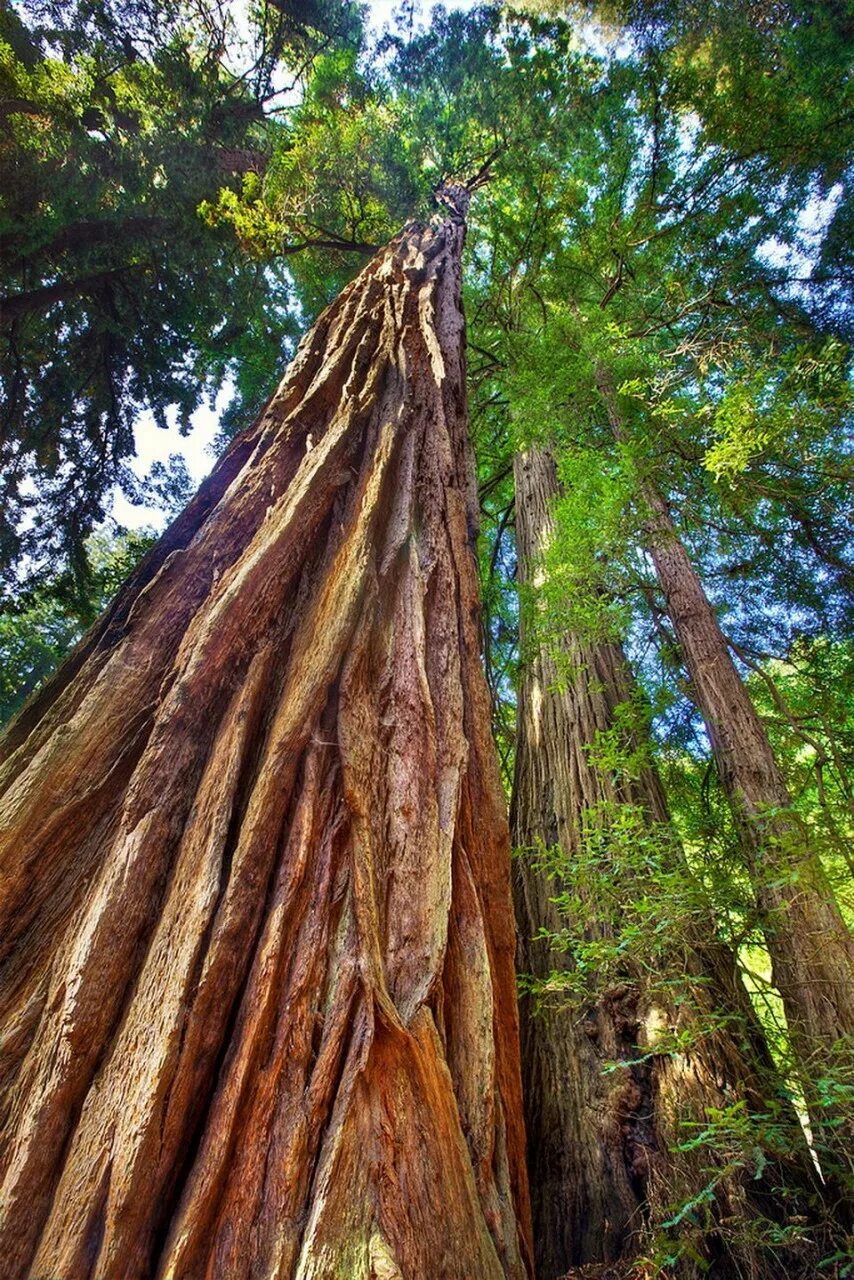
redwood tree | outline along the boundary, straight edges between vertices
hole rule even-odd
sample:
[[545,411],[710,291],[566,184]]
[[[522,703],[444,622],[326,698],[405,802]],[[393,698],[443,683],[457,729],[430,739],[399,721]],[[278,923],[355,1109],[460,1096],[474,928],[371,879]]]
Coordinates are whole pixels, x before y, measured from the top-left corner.
[[[690,681],[691,694],[703,718],[720,778],[739,830],[771,960],[773,980],[780,994],[818,1145],[830,1169],[852,1176],[851,1145],[854,1118],[843,1087],[839,1102],[816,1101],[811,1084],[831,1070],[839,1073],[844,1085],[854,1063],[854,937],[843,918],[806,825],[794,809],[765,728],[738,671],[710,601],[679,535],[667,502],[651,476],[640,475],[640,493],[647,510],[645,529],[647,545]],[[624,433],[616,392],[606,372],[600,369],[597,379],[615,438],[622,441]]]
[[5,736],[2,758],[0,1041],[0,1255],[6,1280],[48,1275],[62,1280],[221,1277],[526,1277],[529,1233],[519,1066],[507,828],[480,662],[478,584],[473,550],[477,505],[467,438],[460,266],[468,192],[447,188],[442,218],[406,227],[321,316],[258,421],[239,437],[97,626]]
[[[514,874],[520,971],[559,993],[538,1007],[532,996],[522,1001],[522,1055],[536,1256],[540,1280],[554,1280],[575,1264],[637,1257],[653,1231],[690,1200],[710,1210],[687,1214],[681,1230],[695,1226],[683,1266],[694,1276],[698,1250],[719,1277],[782,1275],[796,1263],[763,1252],[758,1232],[743,1231],[745,1223],[764,1216],[779,1220],[793,1209],[780,1188],[808,1193],[813,1174],[796,1119],[785,1100],[731,953],[716,939],[712,920],[696,900],[691,909],[664,903],[664,912],[684,913],[661,947],[650,929],[641,955],[629,955],[607,979],[593,973],[575,1000],[560,995],[562,981],[575,965],[572,953],[559,945],[567,921],[560,906],[561,881],[543,867],[544,849],[559,846],[558,869],[584,856],[589,834],[598,827],[606,842],[623,806],[641,819],[635,836],[662,851],[640,877],[621,874],[617,835],[605,869],[610,894],[622,910],[643,892],[655,894],[655,885],[640,884],[660,867],[667,878],[657,891],[664,895],[680,870],[688,877],[657,773],[637,741],[624,741],[633,764],[615,771],[594,759],[602,736],[612,734],[637,692],[619,643],[564,635],[558,653],[537,627],[538,586],[549,571],[546,556],[555,532],[553,505],[559,490],[554,459],[548,451],[533,446],[515,458],[516,521],[523,645],[511,828],[518,851]],[[736,1105],[759,1117],[774,1111],[795,1141],[791,1160],[739,1158],[715,1149],[714,1135],[690,1151],[686,1146],[721,1113]],[[583,933],[590,942],[615,936],[594,882],[574,893],[584,912]]]

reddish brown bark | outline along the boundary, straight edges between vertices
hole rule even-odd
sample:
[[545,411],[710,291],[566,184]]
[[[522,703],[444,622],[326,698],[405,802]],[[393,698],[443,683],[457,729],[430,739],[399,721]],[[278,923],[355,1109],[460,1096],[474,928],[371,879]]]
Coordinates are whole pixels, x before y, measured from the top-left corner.
[[258,422],[241,436],[82,646],[7,734],[1,771],[0,1046],[0,1243],[4,1280],[50,1275],[58,1280],[339,1277],[470,1280],[528,1275],[528,1212],[521,1108],[508,838],[479,654],[474,483],[466,432],[460,269],[465,192],[452,193],[445,221],[407,226],[321,316]]
[[[720,1278],[784,1275],[791,1259],[777,1261],[749,1238],[756,1215],[777,1218],[788,1211],[775,1195],[774,1185],[809,1187],[812,1178],[804,1143],[789,1167],[769,1165],[765,1177],[749,1163],[724,1175],[725,1154],[710,1144],[690,1153],[675,1148],[707,1125],[711,1108],[722,1109],[742,1101],[754,1113],[767,1112],[771,1099],[781,1117],[786,1111],[769,1056],[730,953],[716,941],[711,921],[696,911],[679,926],[685,942],[677,950],[626,964],[620,980],[605,984],[594,977],[580,1001],[552,1000],[538,1013],[531,998],[522,999],[522,1055],[537,1268],[540,1280],[554,1280],[573,1265],[638,1257],[650,1227],[668,1218],[670,1208],[695,1198],[718,1171],[718,1183],[705,1226],[693,1242]],[[565,922],[554,900],[561,886],[539,869],[536,848],[559,846],[569,863],[584,851],[584,822],[606,823],[620,805],[645,815],[647,836],[656,838],[671,869],[683,866],[658,776],[650,763],[634,774],[600,767],[589,756],[600,735],[614,731],[616,710],[634,698],[633,681],[619,644],[564,636],[560,656],[539,638],[522,608],[523,665],[518,708],[512,835],[519,852],[514,867],[519,971],[541,979],[572,968],[572,958],[541,935],[558,938]],[[520,582],[534,598],[522,603],[537,608],[535,585],[555,529],[552,505],[560,490],[551,454],[534,447],[515,459],[516,527]],[[584,931],[591,939],[611,935],[591,891]],[[624,883],[613,870],[608,888],[617,900],[637,896],[638,882]],[[674,1030],[687,1039],[681,1052],[667,1051],[667,1035]],[[799,1139],[796,1117],[787,1113],[791,1135]],[[615,1060],[633,1063],[617,1071],[605,1071]],[[687,1260],[685,1274],[695,1275],[695,1262]],[[640,742],[625,742],[635,755]]]

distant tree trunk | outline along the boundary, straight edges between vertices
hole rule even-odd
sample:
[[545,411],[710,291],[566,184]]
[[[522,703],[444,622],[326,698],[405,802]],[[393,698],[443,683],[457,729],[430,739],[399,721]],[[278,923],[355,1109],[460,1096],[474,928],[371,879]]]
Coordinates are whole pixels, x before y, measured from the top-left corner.
[[480,657],[477,570],[472,548],[478,510],[467,436],[460,270],[467,192],[450,189],[444,220],[407,226],[320,317],[258,422],[235,440],[215,471],[70,660],[6,734],[1,774],[0,984],[0,1254],[4,1279],[105,1280],[495,1278],[528,1276],[529,1224],[520,1085],[508,836]]
[[[581,1008],[556,1001],[537,1013],[530,998],[522,999],[522,1055],[536,1259],[540,1280],[554,1280],[572,1265],[636,1256],[651,1215],[661,1223],[667,1206],[689,1200],[709,1183],[711,1167],[723,1157],[707,1146],[691,1154],[672,1150],[706,1123],[709,1108],[722,1108],[741,1100],[756,1114],[764,1111],[775,1082],[772,1064],[730,952],[715,939],[712,922],[686,918],[684,950],[667,958],[666,972],[685,975],[670,999],[653,978],[654,956],[645,974],[627,966],[624,980],[605,988],[594,980]],[[531,848],[558,845],[568,861],[582,853],[582,825],[605,806],[634,805],[677,867],[682,861],[657,774],[650,763],[635,776],[618,775],[591,762],[588,749],[615,725],[615,709],[628,703],[636,691],[619,645],[565,637],[560,666],[543,643],[530,639],[524,599],[521,614],[523,664],[518,707],[516,762],[511,828],[518,854],[513,868],[520,972],[539,978],[571,968],[572,959],[538,934],[560,935],[564,920],[553,900],[561,886],[539,869]],[[804,1144],[802,1158],[754,1179],[749,1168],[721,1178],[702,1247],[718,1278],[774,1274],[755,1247],[731,1236],[733,1222],[749,1223],[758,1211],[772,1218],[787,1210],[774,1202],[775,1178],[807,1187],[812,1177]],[[517,545],[520,583],[531,587],[555,531],[551,506],[559,491],[554,461],[548,452],[534,447],[515,459]],[[689,1047],[681,1053],[655,1052],[656,1045],[669,1030],[689,1033]],[[591,938],[609,934],[591,899],[586,931]],[[638,889],[617,879],[609,887],[619,902]],[[607,1063],[621,1060],[634,1064],[606,1074]],[[731,1016],[727,1027],[719,1025],[721,1013]]]
[[[652,559],[700,710],[706,723],[719,773],[755,868],[758,899],[770,924],[769,937],[775,982],[784,997],[790,1027],[806,1064],[845,1035],[854,1035],[854,943],[842,919],[802,821],[792,809],[791,799],[765,730],[733,661],[713,610],[675,528],[664,499],[650,490],[645,494],[651,513],[647,528]],[[791,879],[777,884],[780,872],[791,872]]]
[[[672,520],[666,500],[648,479],[641,493],[649,512],[646,529],[649,549],[691,683],[693,693],[707,729],[717,769],[741,834],[757,899],[763,918],[775,984],[781,993],[792,1042],[806,1087],[832,1064],[851,1067],[854,1030],[854,940],[841,915],[803,820],[795,812],[765,729],[736,668],[714,612]],[[617,439],[622,430],[613,387],[600,374],[600,385]],[[854,1135],[848,1111],[848,1136],[841,1145],[833,1138],[833,1146],[854,1173],[849,1147]],[[813,1118],[818,1124],[822,1115],[813,1107]]]

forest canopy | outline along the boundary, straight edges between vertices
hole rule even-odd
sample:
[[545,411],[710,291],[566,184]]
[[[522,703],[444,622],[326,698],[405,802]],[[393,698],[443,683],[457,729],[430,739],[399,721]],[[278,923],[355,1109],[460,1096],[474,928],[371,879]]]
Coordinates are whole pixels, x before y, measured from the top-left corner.
[[[471,192],[462,269],[469,425],[476,463],[482,644],[492,730],[512,822],[534,1246],[544,1280],[583,1264],[626,1263],[625,1276],[851,1276],[854,1114],[852,884],[854,742],[851,521],[852,342],[854,338],[854,8],[845,0],[529,0],[424,10],[405,2],[383,26],[371,6],[332,0],[221,4],[202,0],[24,0],[0,9],[0,717],[10,722],[100,615],[194,488],[181,453],[139,463],[140,432],[191,435],[199,406],[219,406],[216,447],[221,452],[263,409],[304,333],[406,223],[431,218],[448,183]],[[550,1051],[596,1077],[602,1107],[625,1106],[624,1077],[640,1094],[622,1138],[629,1172],[604,1200],[606,1256],[576,1222],[559,1181],[584,1178],[561,1163],[567,1125],[594,1125],[589,1115],[545,1105],[533,1063]],[[636,1114],[683,1087],[676,1066],[701,1061],[683,1119],[649,1139]],[[137,528],[118,518],[117,494],[144,511]],[[643,1230],[613,1225],[638,1211]],[[600,1028],[577,1046],[583,1019]]]

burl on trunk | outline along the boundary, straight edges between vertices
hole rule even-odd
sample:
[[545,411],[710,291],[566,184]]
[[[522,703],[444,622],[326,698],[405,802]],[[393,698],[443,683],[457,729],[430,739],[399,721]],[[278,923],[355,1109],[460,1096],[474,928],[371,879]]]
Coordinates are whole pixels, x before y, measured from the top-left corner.
[[0,1104],[3,1276],[106,1280],[285,1277],[472,1280],[527,1276],[530,1246],[519,1069],[508,835],[480,663],[477,571],[472,550],[477,508],[466,427],[460,269],[467,192],[450,189],[442,219],[407,226],[318,320],[258,422],[240,436],[86,641],[6,735],[0,779],[2,816],[0,915]]

